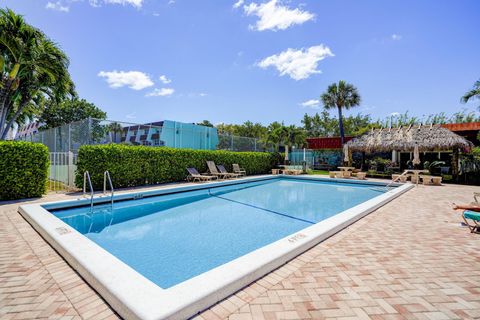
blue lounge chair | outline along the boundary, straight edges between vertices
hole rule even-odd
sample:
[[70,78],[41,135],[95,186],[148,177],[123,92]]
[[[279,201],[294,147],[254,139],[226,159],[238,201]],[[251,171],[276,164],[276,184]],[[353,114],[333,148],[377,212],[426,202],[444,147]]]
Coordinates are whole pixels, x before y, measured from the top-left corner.
[[[465,210],[462,214],[463,220],[464,218],[465,223],[469,228],[472,233],[480,233],[480,212],[476,212],[468,210]],[[470,222],[469,224],[469,220],[473,223],[471,224]]]

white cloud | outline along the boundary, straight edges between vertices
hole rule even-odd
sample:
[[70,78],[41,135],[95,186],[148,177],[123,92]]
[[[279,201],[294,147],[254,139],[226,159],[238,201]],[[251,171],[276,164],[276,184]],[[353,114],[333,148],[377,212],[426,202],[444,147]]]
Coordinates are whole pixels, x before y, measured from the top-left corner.
[[398,34],[392,34],[391,37],[392,40],[397,41],[402,39],[402,36]]
[[174,0],[169,0],[167,4],[167,5],[171,5],[175,4],[176,1]]
[[289,27],[296,24],[302,24],[313,19],[315,15],[307,11],[302,10],[298,8],[292,9],[288,8],[288,7],[278,3],[278,0],[271,0],[271,1],[260,4],[253,2],[243,7],[247,16],[253,15],[257,16],[259,19],[254,26],[249,26],[253,29],[258,31],[271,30],[275,31],[287,29]]
[[132,112],[132,113],[126,115],[125,117],[128,119],[135,119],[136,117],[136,112]]
[[322,44],[305,49],[303,48],[298,50],[290,48],[280,53],[268,57],[259,62],[258,66],[264,69],[273,66],[278,70],[281,76],[287,75],[295,80],[299,80],[308,78],[313,74],[321,73],[321,71],[317,69],[319,62],[327,57],[334,55],[328,47]]
[[168,84],[172,82],[170,78],[169,80],[165,75],[161,75],[159,78],[160,81],[165,84]]
[[390,116],[396,117],[400,115],[400,113],[398,112],[392,112],[391,114],[390,112]]
[[160,88],[162,89],[155,88],[153,91],[147,94],[146,93],[146,97],[164,96],[169,96],[173,94],[175,90],[172,88]]
[[209,94],[203,92],[199,93],[200,98],[201,97],[204,97],[209,96],[207,95]]
[[320,101],[315,99],[311,99],[301,103],[301,106],[306,107],[308,107],[314,109],[319,109],[319,107]]
[[237,9],[238,8],[244,4],[244,0],[238,0],[233,6],[233,8]]
[[107,82],[111,88],[118,88],[126,86],[134,90],[141,90],[145,88],[155,85],[148,75],[142,72],[138,71],[118,71],[114,70],[109,72],[104,71],[100,71],[98,74],[99,77],[106,78]]
[[69,7],[65,5],[61,5],[63,4],[59,1],[55,2],[48,2],[45,7],[47,9],[63,12],[69,12]]
[[90,5],[97,7],[101,5],[102,3],[105,4],[114,4],[127,5],[131,5],[137,8],[141,8],[144,0],[89,0]]

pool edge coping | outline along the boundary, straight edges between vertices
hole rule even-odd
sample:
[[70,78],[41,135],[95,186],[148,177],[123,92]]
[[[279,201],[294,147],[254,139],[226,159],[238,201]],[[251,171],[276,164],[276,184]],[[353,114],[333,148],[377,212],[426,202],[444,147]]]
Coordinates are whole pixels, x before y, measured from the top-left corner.
[[[373,198],[322,221],[292,234],[172,287],[167,289],[161,288],[47,211],[43,206],[53,204],[65,204],[76,200],[59,201],[24,205],[19,207],[19,212],[41,235],[121,316],[128,319],[182,319],[192,316],[227,297],[272,271],[314,246],[404,193],[413,188],[414,184],[405,184]],[[206,186],[219,185],[219,186],[237,184],[238,179],[227,182],[216,182],[209,184],[178,186],[148,191],[153,194],[161,194],[202,189]],[[378,186],[386,183],[306,176],[296,176],[291,178],[347,183],[369,184]],[[290,176],[265,176],[242,179],[241,182],[249,182]],[[129,196],[139,192],[133,191],[119,196]]]

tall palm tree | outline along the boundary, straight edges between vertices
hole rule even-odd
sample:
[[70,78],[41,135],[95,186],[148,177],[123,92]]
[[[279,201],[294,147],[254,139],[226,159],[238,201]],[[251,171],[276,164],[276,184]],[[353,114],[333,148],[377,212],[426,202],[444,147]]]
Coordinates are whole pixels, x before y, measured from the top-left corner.
[[480,100],[480,80],[477,80],[474,85],[472,89],[464,94],[461,99],[462,103],[466,103],[471,100],[475,99]]
[[339,117],[339,126],[341,141],[342,146],[344,142],[344,133],[343,122],[342,109],[349,109],[353,107],[358,106],[361,102],[361,98],[356,87],[342,80],[337,83],[334,83],[328,86],[327,91],[321,95],[321,99],[325,109],[332,109],[337,108]]
[[73,82],[68,71],[69,60],[63,51],[42,32],[26,23],[21,15],[18,15],[9,9],[0,9],[0,140],[5,139],[8,132],[15,122],[23,117],[27,108],[41,107],[35,104],[38,96],[49,96],[54,100],[59,101],[66,97],[75,95]]

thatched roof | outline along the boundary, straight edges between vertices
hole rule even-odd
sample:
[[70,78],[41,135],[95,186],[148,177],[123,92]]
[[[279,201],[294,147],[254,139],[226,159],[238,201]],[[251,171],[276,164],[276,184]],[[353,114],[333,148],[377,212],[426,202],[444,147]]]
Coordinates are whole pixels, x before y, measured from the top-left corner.
[[351,151],[372,152],[385,152],[394,150],[401,151],[413,151],[415,146],[418,145],[419,151],[435,151],[459,149],[470,149],[474,146],[471,142],[447,129],[437,125],[413,125],[407,127],[376,129],[362,135],[346,143],[346,144]]

